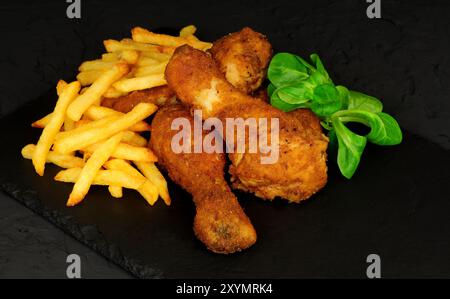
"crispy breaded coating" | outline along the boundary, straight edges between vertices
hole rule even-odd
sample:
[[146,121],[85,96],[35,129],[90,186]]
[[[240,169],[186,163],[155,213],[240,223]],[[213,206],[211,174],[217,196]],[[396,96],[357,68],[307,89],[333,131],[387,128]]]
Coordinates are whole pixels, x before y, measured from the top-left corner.
[[225,76],[228,82],[244,93],[249,94],[257,89],[261,84],[265,77],[268,65],[272,56],[272,49],[271,45],[265,36],[255,31],[248,27],[244,27],[241,31],[229,34],[214,42],[210,51],[220,70]]
[[[160,109],[153,120],[150,144],[152,149],[158,157],[158,163],[164,167],[173,181],[192,194],[197,211],[194,222],[194,231],[198,239],[202,241],[211,251],[218,253],[232,253],[249,247],[256,242],[256,233],[250,221],[243,211],[224,178],[225,154],[221,153],[175,153],[171,147],[172,138],[178,132],[171,129],[172,120],[182,117],[188,119],[193,129],[193,118],[185,107],[179,104],[166,106]],[[192,140],[191,145],[195,146]]]
[[[226,118],[246,118],[265,119],[270,123],[271,119],[279,119],[279,139],[276,144],[279,150],[279,157],[276,163],[270,164],[261,164],[261,157],[266,155],[259,152],[253,153],[229,153],[232,164],[230,170],[234,187],[251,192],[264,199],[272,199],[278,196],[293,202],[298,202],[307,198],[319,190],[326,184],[327,178],[326,153],[328,140],[322,133],[319,127],[300,120],[295,116],[281,111],[262,101],[253,98],[239,91],[228,82],[218,68],[210,55],[187,46],[182,46],[177,49],[166,68],[166,77],[169,87],[174,90],[178,98],[185,104],[197,109],[201,109],[204,117],[217,117],[225,123]],[[266,130],[258,133],[259,140],[270,131],[271,125]],[[230,136],[224,136],[227,141],[235,139],[235,132]],[[250,147],[246,138],[246,148]]]
[[131,92],[130,94],[116,98],[106,98],[102,100],[102,106],[108,107],[124,113],[128,113],[130,111],[138,104],[143,102],[148,103],[152,103],[161,106],[167,103],[173,103],[175,100],[175,95],[173,91],[166,85],[143,90]]

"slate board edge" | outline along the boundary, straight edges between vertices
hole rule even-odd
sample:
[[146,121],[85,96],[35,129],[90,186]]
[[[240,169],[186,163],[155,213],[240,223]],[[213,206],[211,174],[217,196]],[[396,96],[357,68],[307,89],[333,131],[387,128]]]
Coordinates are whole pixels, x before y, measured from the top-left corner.
[[159,279],[164,278],[163,273],[160,269],[157,269],[147,266],[139,260],[127,257],[121,251],[116,245],[110,243],[104,239],[97,238],[90,240],[83,230],[84,228],[95,229],[98,236],[102,235],[98,229],[89,225],[81,226],[72,216],[68,216],[56,210],[51,210],[43,204],[36,192],[31,190],[21,191],[17,184],[9,182],[3,176],[0,180],[0,188],[3,192],[51,223],[61,230],[98,253],[109,261],[115,264],[139,279]]

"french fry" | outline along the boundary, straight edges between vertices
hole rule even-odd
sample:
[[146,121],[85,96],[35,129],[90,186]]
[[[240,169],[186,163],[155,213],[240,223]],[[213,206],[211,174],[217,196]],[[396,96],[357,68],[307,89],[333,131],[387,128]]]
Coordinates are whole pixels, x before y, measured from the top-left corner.
[[[74,122],[74,126],[73,130],[77,129],[81,127],[85,128],[87,128],[82,126],[85,126],[90,123],[92,123],[92,120],[85,118],[86,119],[82,119],[76,122]],[[62,132],[58,134],[57,138],[59,138],[59,136],[63,134]]]
[[199,41],[195,39],[188,39],[184,37],[179,37],[162,34],[159,34],[151,32],[146,29],[140,27],[136,27],[132,29],[132,39],[137,42],[144,43],[154,44],[169,47],[173,47],[175,48],[187,44],[193,47],[198,49],[205,50],[211,48],[213,44]]
[[138,61],[140,56],[138,51],[134,50],[124,50],[120,53],[120,57],[128,63],[131,64],[136,64]]
[[66,206],[74,206],[82,201],[89,190],[91,185],[94,180],[97,173],[105,162],[107,161],[116,148],[122,138],[122,132],[116,134],[103,143],[95,150],[82,169],[81,173],[77,181],[76,181]]
[[[98,122],[85,119],[83,119],[75,123],[75,127],[70,133],[64,132],[60,132],[57,138],[60,138],[69,136],[72,134],[97,127],[100,127],[104,124],[110,121],[109,119],[103,119],[102,122]],[[122,142],[135,146],[140,147],[146,147],[148,142],[145,138],[131,130],[126,130],[128,131],[123,131],[123,135]],[[138,125],[135,125],[129,128],[131,129]]]
[[103,61],[99,59],[100,60],[96,60],[86,61],[81,64],[78,69],[81,72],[92,71],[97,70],[102,70],[104,71],[112,68],[117,62],[114,61],[108,62]]
[[68,135],[58,138],[57,139],[54,144],[54,150],[61,153],[66,153],[85,148],[90,145],[106,139],[119,132],[123,131],[145,119],[155,112],[157,109],[156,105],[148,103],[140,103],[133,108],[130,112],[119,117],[108,121],[104,126],[81,131],[74,134],[68,134],[73,131],[63,132]]
[[179,36],[181,37],[185,37],[189,36],[194,35],[197,30],[196,26],[192,25],[190,25],[183,27],[180,31]]
[[[116,186],[120,186],[125,188],[137,190],[146,180],[139,177],[131,176],[121,171],[113,170],[99,170],[96,175],[91,185]],[[82,168],[72,168],[60,171],[54,178],[57,181],[69,183],[74,183],[78,181],[81,175]]]
[[63,90],[68,84],[67,82],[63,80],[59,80],[57,83],[56,89],[57,91],[57,95],[60,96]]
[[128,163],[123,160],[118,159],[110,160],[104,164],[104,167],[108,169],[122,171],[126,173],[131,176],[136,176],[144,179],[145,183],[140,186],[137,190],[144,198],[150,205],[154,205],[158,198],[158,190],[154,184],[153,184],[141,174],[141,173]]
[[140,90],[147,89],[167,84],[165,77],[163,73],[159,74],[155,74],[137,78],[123,79],[114,83],[113,87],[119,91],[128,92]]
[[42,118],[32,123],[31,126],[35,128],[43,128],[49,123],[52,116],[52,113],[48,114]]
[[63,126],[64,130],[65,131],[69,131],[75,128],[75,122],[66,116],[64,122]]
[[74,99],[77,95],[80,88],[80,84],[77,80],[67,85],[63,90],[56,104],[55,108],[48,124],[44,129],[40,137],[35,149],[32,159],[33,164],[37,173],[41,176],[44,174],[45,164],[47,157],[49,151],[57,134],[60,130],[63,124],[65,118],[65,114],[67,109],[69,105]]
[[109,52],[114,52],[128,50],[132,50],[150,52],[156,53],[173,54],[175,47],[170,47],[140,43],[134,41],[130,39],[124,39],[120,41],[109,39],[111,40],[105,40],[104,43],[105,49]]
[[161,62],[163,61],[167,61],[171,58],[171,54],[162,53],[158,52],[145,51],[141,51],[141,57],[151,58],[152,59],[157,60]]
[[[51,163],[63,168],[75,168],[84,166],[84,162],[81,158],[70,155],[61,154],[51,151],[49,151],[46,158],[46,163]],[[22,156],[26,159],[32,159],[34,153],[36,148],[35,144],[28,144],[21,150]]]
[[112,53],[106,53],[102,54],[102,60],[106,62],[117,61],[120,59],[120,52],[116,52]]
[[[51,118],[52,113],[50,113],[48,114],[42,118],[34,122],[33,122],[31,126],[35,128],[44,128],[49,122]],[[59,80],[56,87],[57,95],[60,96],[63,90],[68,84],[68,83],[63,80]]]
[[123,196],[123,188],[120,186],[110,185],[108,188],[108,190],[112,197],[117,198],[122,198]]
[[171,203],[171,199],[168,190],[167,183],[164,177],[157,168],[154,163],[138,162],[134,162],[134,163],[144,176],[157,187],[159,194],[164,201],[168,207]]
[[97,128],[100,128],[109,123],[112,122],[116,121],[120,117],[118,116],[110,116],[108,117],[103,119],[95,120],[97,121],[92,121],[88,119],[82,119],[79,121],[75,122],[75,126],[76,128],[70,131],[64,132],[59,132],[55,138],[55,142],[56,141],[60,139],[69,138],[72,136],[75,136],[80,133],[89,130]]
[[[112,116],[122,116],[125,114],[110,108],[99,106],[91,106],[85,113],[86,116],[93,120],[97,120]],[[150,125],[144,121],[142,121],[137,123],[129,128],[132,131],[138,132],[149,131],[150,129]]]
[[[162,62],[158,60],[153,58],[142,56],[144,57],[139,58],[138,63],[137,61],[136,66],[140,67],[143,66],[156,65]],[[168,60],[167,61],[168,63]]]
[[119,63],[115,65],[111,69],[106,71],[96,80],[94,82],[83,95],[78,96],[69,106],[67,110],[67,114],[72,120],[76,121],[80,120],[83,113],[92,105],[97,102],[100,102],[101,97],[108,89],[111,85],[125,75],[129,70],[128,65],[123,63]]
[[[65,131],[68,131],[74,128],[74,123],[66,114],[65,117],[63,127]],[[56,87],[58,96],[60,96],[60,95],[64,89],[65,88],[67,87],[68,83],[63,80],[59,80]],[[80,92],[81,94],[81,91]]]
[[148,142],[147,141],[145,138],[136,133],[132,131],[124,131],[123,134],[122,142],[135,146],[140,147],[146,147]]
[[[135,146],[125,143],[119,143],[112,154],[111,152],[111,157],[121,159],[133,161],[148,162],[157,162],[157,158],[155,154],[148,148],[144,147],[139,147]],[[93,144],[89,146],[82,149],[86,152],[95,152],[103,143],[102,141],[101,143]]]
[[154,65],[150,65],[137,68],[134,74],[136,77],[140,77],[145,76],[157,74],[164,74],[166,67],[168,62],[159,62],[158,64]]
[[111,87],[104,93],[103,97],[106,98],[117,98],[125,95],[128,93],[121,92],[112,87]]
[[88,71],[84,71],[79,73],[76,78],[80,82],[82,86],[86,86],[90,85],[102,75],[106,70],[92,70]]
[[87,160],[91,157],[92,153],[88,152],[83,152],[83,160],[84,162],[89,161]]

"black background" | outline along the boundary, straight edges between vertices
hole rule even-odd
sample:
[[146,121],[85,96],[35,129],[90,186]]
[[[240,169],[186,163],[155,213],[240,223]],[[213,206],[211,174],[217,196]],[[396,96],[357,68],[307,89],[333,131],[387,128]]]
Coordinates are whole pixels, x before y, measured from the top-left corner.
[[[152,29],[168,27],[177,28],[193,23],[198,27],[200,37],[211,40],[248,25],[267,35],[276,51],[294,52],[304,56],[316,51],[321,57],[335,82],[378,97],[383,100],[385,111],[395,116],[404,129],[424,137],[448,150],[450,146],[450,70],[450,6],[447,1],[394,1],[382,0],[382,19],[367,19],[365,1],[179,1],[82,1],[82,16],[80,20],[66,18],[67,3],[62,0],[49,1],[17,1],[0,4],[0,23],[1,39],[0,54],[1,76],[0,84],[1,116],[7,115],[25,103],[54,88],[58,79],[72,80],[81,61],[98,57],[103,51],[102,40],[108,38],[120,38],[128,36],[131,28],[138,25]],[[39,260],[38,250],[50,251],[46,256],[58,256],[51,251],[54,246],[47,246],[45,237],[42,242],[30,247],[27,252],[34,252],[31,263],[25,253],[20,259],[10,253],[14,251],[0,248],[0,275],[7,275],[9,271],[1,271],[2,262],[12,269],[19,269],[16,274],[25,276],[34,270],[14,265],[41,265],[42,269],[35,271],[45,273],[65,269],[65,264],[59,265],[57,261]],[[0,210],[2,218],[1,236],[12,247],[22,248],[19,238],[20,230],[7,232],[6,228],[16,225],[18,220],[7,216],[11,213],[21,213],[21,207],[17,205],[13,208]],[[57,235],[50,227],[41,234],[30,224],[32,235],[42,236]],[[0,205],[13,205],[3,195]],[[115,272],[106,265],[105,274]],[[94,263],[105,263],[100,258],[96,257]]]

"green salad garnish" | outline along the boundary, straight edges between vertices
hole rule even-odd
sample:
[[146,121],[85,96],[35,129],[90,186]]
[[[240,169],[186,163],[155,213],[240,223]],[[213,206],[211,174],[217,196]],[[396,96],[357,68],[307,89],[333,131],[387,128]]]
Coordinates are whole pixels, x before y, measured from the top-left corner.
[[[356,171],[367,141],[378,145],[395,145],[402,142],[402,132],[396,120],[387,113],[382,112],[383,108],[382,102],[376,98],[362,93],[350,90],[343,86],[334,84],[318,55],[313,53],[310,57],[312,64],[296,55],[285,53],[278,53],[272,58],[268,71],[268,77],[270,81],[268,88],[271,105],[286,112],[301,108],[307,108],[311,110],[320,118],[322,126],[328,131],[331,145],[338,145],[337,160],[340,171],[345,177],[350,179]],[[370,128],[369,134],[363,136],[359,135],[348,128],[347,123],[360,123]]]

